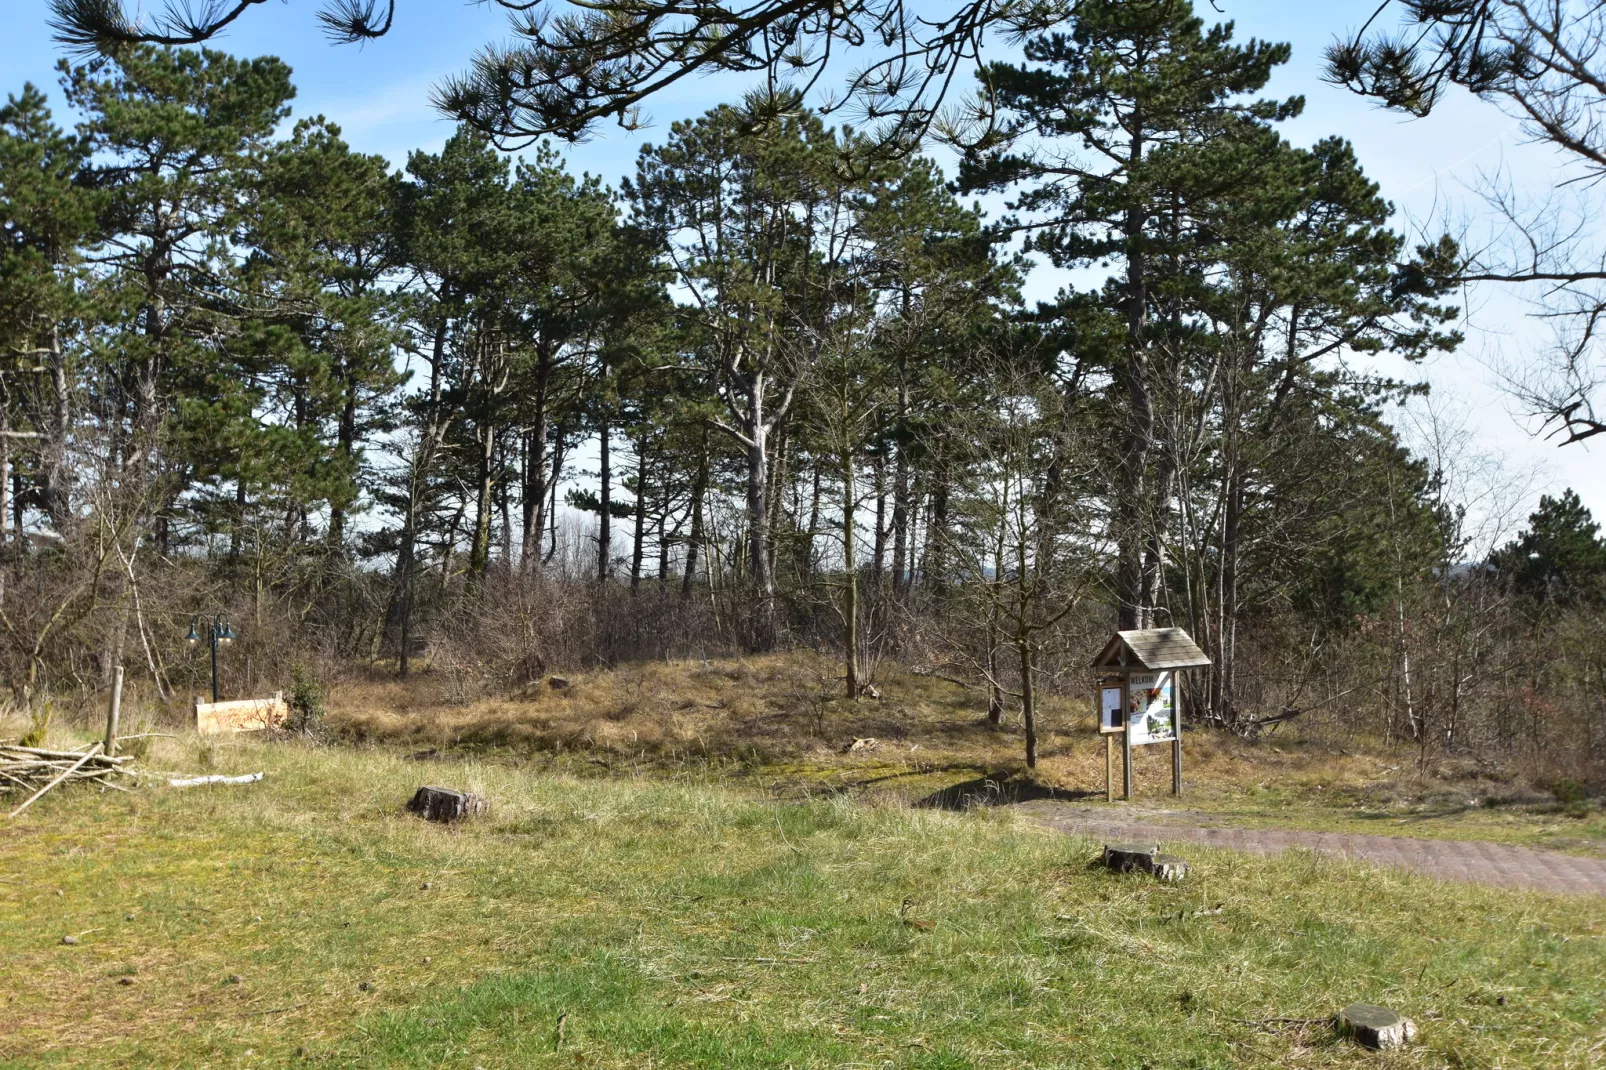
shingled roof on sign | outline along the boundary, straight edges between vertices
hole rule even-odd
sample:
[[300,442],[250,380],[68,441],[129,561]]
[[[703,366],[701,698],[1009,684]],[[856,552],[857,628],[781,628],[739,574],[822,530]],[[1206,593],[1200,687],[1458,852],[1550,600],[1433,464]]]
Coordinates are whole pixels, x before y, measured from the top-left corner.
[[1093,664],[1093,668],[1160,671],[1208,666],[1212,662],[1184,630],[1179,628],[1125,630],[1116,632]]

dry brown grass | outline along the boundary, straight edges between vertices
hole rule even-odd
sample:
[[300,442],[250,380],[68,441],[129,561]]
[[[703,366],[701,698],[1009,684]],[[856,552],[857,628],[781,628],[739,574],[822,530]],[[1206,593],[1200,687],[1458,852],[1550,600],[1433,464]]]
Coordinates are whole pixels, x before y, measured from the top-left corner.
[[568,687],[554,688],[547,679],[508,694],[462,703],[450,702],[450,682],[426,673],[410,681],[380,680],[348,682],[331,690],[331,722],[346,734],[362,740],[395,740],[438,747],[497,747],[579,753],[601,759],[734,761],[771,764],[832,755],[862,738],[878,741],[863,757],[939,747],[945,760],[991,761],[1008,735],[983,725],[973,694],[948,682],[906,673],[885,673],[877,683],[884,698],[845,702],[835,662],[805,651],[751,658],[654,662],[566,675]]
[[[845,701],[836,661],[807,651],[738,659],[655,662],[567,675],[568,688],[554,688],[545,680],[509,694],[455,704],[450,679],[426,672],[407,681],[375,678],[344,683],[330,692],[330,722],[350,738],[423,748],[559,755],[600,766],[631,766],[669,772],[713,766],[760,776],[771,790],[849,790],[916,798],[981,775],[1015,780],[1074,796],[1103,794],[1105,748],[1095,733],[1090,703],[1068,696],[1048,696],[1040,713],[1041,759],[1035,774],[1024,778],[1020,726],[1012,716],[999,728],[986,724],[984,693],[884,663],[875,682],[881,698]],[[1401,752],[1299,737],[1293,732],[1256,744],[1214,732],[1189,733],[1185,758],[1189,806],[1274,809],[1295,798],[1327,809],[1416,804],[1443,798],[1538,802],[1541,798],[1520,780],[1486,768],[1463,769],[1450,764],[1420,770]],[[1135,753],[1137,795],[1151,802],[1169,798],[1169,755],[1166,747],[1147,747]]]
[[[878,700],[845,701],[837,662],[809,651],[737,659],[660,661],[568,675],[567,688],[555,689],[545,680],[508,694],[462,703],[450,674],[425,672],[405,682],[389,678],[348,681],[330,693],[330,720],[347,738],[442,753],[501,754],[581,772],[737,778],[769,794],[797,796],[831,793],[943,805],[982,796],[1005,799],[1051,796],[1094,806],[1104,794],[1104,745],[1095,732],[1090,701],[1049,695],[1040,712],[1040,760],[1036,771],[1025,770],[1020,726],[1014,717],[997,727],[986,724],[984,692],[884,663],[877,671]],[[1606,817],[1598,808],[1564,815],[1555,798],[1514,769],[1470,761],[1416,762],[1410,751],[1301,735],[1297,725],[1256,743],[1208,730],[1188,733],[1185,749],[1185,799],[1171,798],[1168,747],[1140,747],[1135,756],[1135,801],[1124,809],[1146,819],[1192,821],[1206,814],[1240,824],[1535,843],[1593,854],[1606,854]]]

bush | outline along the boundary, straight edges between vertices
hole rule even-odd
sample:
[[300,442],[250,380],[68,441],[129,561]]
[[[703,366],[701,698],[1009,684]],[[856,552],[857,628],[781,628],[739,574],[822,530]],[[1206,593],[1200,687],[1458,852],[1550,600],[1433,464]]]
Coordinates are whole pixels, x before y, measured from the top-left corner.
[[1561,811],[1568,816],[1578,818],[1587,817],[1589,809],[1589,797],[1584,785],[1571,778],[1563,777],[1558,780],[1551,789]]
[[284,728],[290,733],[325,743],[333,736],[326,720],[325,693],[323,685],[299,662],[292,667],[292,680],[289,697],[289,715]]

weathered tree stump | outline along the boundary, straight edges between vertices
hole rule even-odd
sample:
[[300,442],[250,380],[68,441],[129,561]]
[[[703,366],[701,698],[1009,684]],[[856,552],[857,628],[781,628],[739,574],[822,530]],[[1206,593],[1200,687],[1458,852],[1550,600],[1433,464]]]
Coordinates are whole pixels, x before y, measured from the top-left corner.
[[428,820],[445,823],[455,822],[473,814],[485,812],[488,807],[486,801],[481,797],[472,793],[431,786],[424,786],[419,788],[407,805],[408,810]]
[[1120,873],[1137,871],[1147,873],[1162,881],[1175,882],[1185,878],[1189,870],[1188,864],[1180,858],[1159,854],[1157,845],[1107,844],[1104,848],[1102,863],[1110,870]]
[[1104,845],[1103,864],[1110,870],[1121,873],[1133,871],[1150,872],[1158,849],[1155,845],[1115,844]]
[[1417,1030],[1414,1022],[1389,1009],[1375,1005],[1356,1003],[1344,1007],[1337,1016],[1336,1025],[1340,1033],[1350,1037],[1362,1046],[1378,1050],[1390,1050],[1399,1048],[1415,1037]]
[[1174,856],[1157,854],[1152,857],[1149,871],[1155,878],[1165,882],[1177,882],[1183,880],[1189,872],[1188,864],[1182,859]]

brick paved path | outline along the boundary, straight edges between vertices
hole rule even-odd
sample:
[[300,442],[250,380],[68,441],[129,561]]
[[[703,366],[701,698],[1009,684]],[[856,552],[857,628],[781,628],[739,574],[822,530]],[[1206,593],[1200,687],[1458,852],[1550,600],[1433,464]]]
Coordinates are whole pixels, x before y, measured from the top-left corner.
[[1039,822],[1065,832],[1113,842],[1189,843],[1259,854],[1273,854],[1298,846],[1320,853],[1396,867],[1447,880],[1568,893],[1606,895],[1606,860],[1568,855],[1550,851],[1487,842],[1422,839],[1358,834],[1115,821],[1061,804],[1040,801],[1020,804],[1020,809]]

